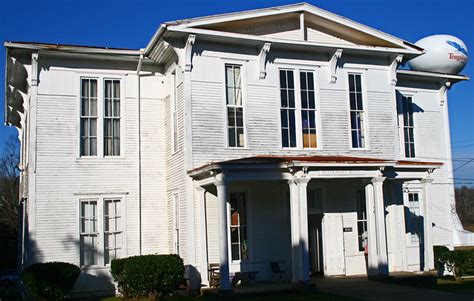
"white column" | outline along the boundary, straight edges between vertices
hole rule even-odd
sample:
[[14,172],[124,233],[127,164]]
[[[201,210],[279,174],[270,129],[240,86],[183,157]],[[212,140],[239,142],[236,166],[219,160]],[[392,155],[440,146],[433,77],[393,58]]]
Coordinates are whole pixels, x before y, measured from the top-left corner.
[[374,202],[374,188],[372,183],[368,183],[365,187],[366,203],[367,218],[367,222],[368,254],[367,258],[368,272],[367,270],[368,275],[373,276],[377,275],[378,269],[378,259],[377,252],[376,233],[375,211]]
[[300,263],[300,230],[299,213],[298,190],[296,184],[294,180],[288,180],[289,187],[290,205],[290,214],[291,236],[291,255],[292,281],[294,283],[298,283],[300,279],[300,275],[299,271],[301,270]]
[[299,233],[300,253],[300,282],[309,282],[310,279],[309,274],[309,250],[308,227],[307,197],[307,184],[310,179],[306,178],[300,178],[296,180],[298,190],[299,204],[299,223],[300,229]]
[[220,290],[230,290],[229,267],[228,235],[227,212],[227,183],[223,180],[219,180],[214,183],[217,189],[218,212],[219,232],[219,237],[220,279]]
[[206,190],[202,187],[197,187],[196,189],[198,194],[199,210],[199,232],[200,252],[199,256],[200,260],[200,268],[202,283],[206,285],[209,283],[208,274],[208,261],[207,242],[207,238],[206,215],[206,203],[205,196]]
[[382,276],[388,275],[387,243],[386,240],[385,213],[384,199],[383,192],[383,182],[385,179],[385,177],[374,177],[372,181],[374,188],[374,203],[375,213],[376,235],[376,240],[378,260],[378,274]]
[[422,198],[423,206],[423,230],[424,228],[423,236],[424,258],[424,271],[434,270],[434,256],[433,252],[432,231],[431,206],[430,194],[431,186],[433,179],[427,178],[421,181],[423,186],[423,200]]

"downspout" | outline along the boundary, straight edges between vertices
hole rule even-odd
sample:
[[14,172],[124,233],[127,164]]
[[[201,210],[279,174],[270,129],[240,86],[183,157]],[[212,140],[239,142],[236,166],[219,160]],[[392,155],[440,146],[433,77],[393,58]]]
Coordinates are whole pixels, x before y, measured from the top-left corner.
[[137,195],[138,201],[139,235],[139,255],[142,255],[142,211],[141,188],[141,130],[141,85],[140,74],[142,66],[143,59],[144,57],[143,52],[140,56],[136,72],[137,76],[137,141],[138,139],[137,148],[137,155],[138,159],[137,166],[137,174],[138,186]]

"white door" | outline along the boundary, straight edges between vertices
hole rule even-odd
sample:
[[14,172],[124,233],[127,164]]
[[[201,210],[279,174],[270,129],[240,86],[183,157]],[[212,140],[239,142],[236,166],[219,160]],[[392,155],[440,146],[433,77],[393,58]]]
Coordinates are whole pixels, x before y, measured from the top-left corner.
[[345,275],[344,245],[343,234],[343,222],[341,214],[337,214],[325,213],[322,222],[323,248],[324,252],[323,256],[324,266],[324,275]]

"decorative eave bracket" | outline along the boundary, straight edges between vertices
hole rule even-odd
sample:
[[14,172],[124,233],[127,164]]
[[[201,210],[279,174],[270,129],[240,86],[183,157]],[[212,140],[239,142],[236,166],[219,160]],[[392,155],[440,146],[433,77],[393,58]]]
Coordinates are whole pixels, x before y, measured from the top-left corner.
[[337,79],[337,69],[341,67],[340,66],[339,61],[342,56],[343,49],[337,49],[332,56],[332,57],[330,60],[330,83],[332,84],[336,83]]
[[451,86],[451,82],[449,81],[444,81],[440,83],[439,96],[440,106],[443,106],[447,99],[447,92]]
[[192,49],[195,42],[196,36],[197,35],[191,34],[188,37],[184,50],[185,50],[184,57],[184,68],[185,72],[190,72],[192,68]]
[[32,53],[31,62],[31,70],[32,74],[30,84],[32,86],[37,86],[38,84],[38,77],[39,73],[38,66],[38,60],[39,56],[38,52],[34,52]]
[[266,77],[267,72],[266,71],[266,59],[267,55],[270,50],[271,46],[271,43],[265,43],[261,48],[259,55],[259,79],[265,79]]
[[399,66],[403,59],[403,55],[397,55],[396,57],[392,59],[390,66],[391,85],[394,86],[397,84],[397,70]]

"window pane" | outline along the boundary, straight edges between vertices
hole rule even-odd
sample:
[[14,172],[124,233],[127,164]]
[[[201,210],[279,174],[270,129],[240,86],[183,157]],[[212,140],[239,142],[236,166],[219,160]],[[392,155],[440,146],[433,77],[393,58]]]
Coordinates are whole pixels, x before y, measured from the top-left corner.
[[229,127],[228,130],[229,146],[231,147],[235,147],[236,145],[236,138],[235,127]]
[[243,127],[243,109],[241,108],[237,108],[236,111],[236,125],[239,127]]
[[90,82],[90,97],[97,98],[97,80],[95,79],[91,79]]
[[236,124],[235,115],[235,111],[236,109],[232,107],[228,107],[228,126],[235,126]]
[[239,244],[232,244],[231,247],[232,256],[232,260],[240,260],[239,253]]
[[313,72],[308,72],[307,75],[308,90],[310,90],[314,91],[314,77]]
[[354,90],[355,92],[355,81],[354,76],[353,74],[349,74],[349,91],[353,92]]
[[289,70],[287,72],[287,78],[288,88],[290,89],[294,89],[294,76],[293,71]]
[[234,88],[232,87],[228,87],[227,90],[227,104],[231,105],[235,105],[235,101]]
[[115,80],[114,83],[114,93],[113,97],[116,98],[120,98],[120,81]]

